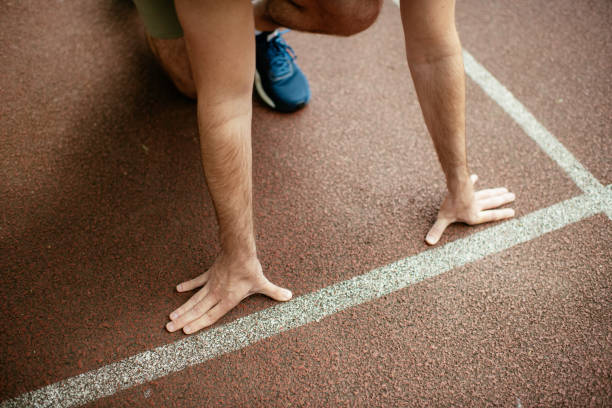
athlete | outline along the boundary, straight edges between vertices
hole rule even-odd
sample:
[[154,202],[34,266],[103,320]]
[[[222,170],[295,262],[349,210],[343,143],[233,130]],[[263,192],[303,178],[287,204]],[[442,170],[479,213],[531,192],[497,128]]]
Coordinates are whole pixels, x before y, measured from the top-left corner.
[[[281,26],[303,31],[339,35],[350,35],[364,30],[376,20],[382,0],[263,0],[252,4],[250,0],[175,0],[174,7],[169,0],[138,0],[137,5],[147,27],[149,44],[160,63],[180,91],[190,97],[197,98],[197,111],[204,172],[217,215],[222,250],[213,265],[198,277],[177,285],[177,291],[184,292],[200,288],[187,302],[170,314],[170,321],[165,327],[171,332],[182,330],[189,334],[211,325],[249,295],[259,292],[278,301],[290,300],[293,293],[270,282],[264,275],[257,255],[253,227],[252,203],[251,142],[252,92],[254,85],[262,100],[272,108],[288,112],[301,108],[309,101],[310,93],[306,79],[295,63],[293,52],[277,31]],[[465,131],[465,81],[460,40],[455,27],[454,0],[401,0],[400,6],[408,64],[425,121],[446,178],[447,194],[439,210],[437,219],[424,240],[431,245],[436,244],[448,225],[457,221],[472,225],[514,217],[513,209],[500,207],[514,200],[515,196],[504,188],[473,191],[477,176],[469,174],[466,154]],[[156,14],[151,5],[167,11]]]

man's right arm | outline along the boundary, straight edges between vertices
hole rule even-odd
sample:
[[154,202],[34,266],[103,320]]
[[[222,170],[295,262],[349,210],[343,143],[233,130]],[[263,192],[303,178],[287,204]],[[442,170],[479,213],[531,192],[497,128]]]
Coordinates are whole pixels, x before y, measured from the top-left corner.
[[197,93],[198,107],[198,120],[204,172],[217,215],[222,252],[212,267],[200,276],[176,286],[180,292],[203,286],[190,300],[170,315],[172,321],[166,326],[171,332],[182,329],[187,333],[192,333],[213,323],[234,307],[244,298],[254,293],[262,293],[278,300],[289,300],[292,293],[269,282],[263,274],[257,257],[254,237],[252,211],[252,166],[251,137],[252,91],[254,72],[254,35],[252,6],[249,0],[177,0],[175,5],[184,33]]

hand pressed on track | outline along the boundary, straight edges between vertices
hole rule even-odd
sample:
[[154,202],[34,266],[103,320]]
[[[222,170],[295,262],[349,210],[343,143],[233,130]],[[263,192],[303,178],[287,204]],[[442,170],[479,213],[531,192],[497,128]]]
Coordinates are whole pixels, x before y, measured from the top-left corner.
[[451,224],[455,222],[463,222],[470,225],[475,225],[504,219],[513,217],[516,214],[512,208],[497,208],[515,200],[515,195],[503,187],[482,190],[474,192],[473,186],[479,178],[475,174],[470,177],[471,183],[460,190],[455,194],[448,193],[441,206],[436,221],[428,233],[425,240],[430,245],[435,245],[439,240],[446,228]]
[[201,287],[187,302],[170,314],[171,321],[166,325],[166,329],[171,332],[183,329],[184,333],[191,334],[214,323],[248,296],[258,293],[266,295],[277,301],[287,301],[291,299],[292,295],[291,291],[280,287],[270,282],[264,275],[259,261],[255,258],[240,262],[228,261],[221,256],[210,269],[194,279],[181,283],[176,287],[179,292],[189,291]]

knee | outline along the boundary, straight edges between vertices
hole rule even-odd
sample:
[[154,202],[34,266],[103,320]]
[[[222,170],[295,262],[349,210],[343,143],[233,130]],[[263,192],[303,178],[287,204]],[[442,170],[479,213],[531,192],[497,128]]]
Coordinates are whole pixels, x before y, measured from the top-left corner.
[[333,1],[320,0],[318,3],[322,11],[321,16],[324,21],[324,24],[332,30],[331,34],[346,36],[350,36],[363,31],[370,27],[376,20],[380,12],[382,5],[382,0],[331,0]]
[[183,38],[175,39],[157,39],[152,37],[147,34],[146,36],[150,48],[157,61],[178,90],[180,92],[188,98],[195,99],[197,95],[189,60]]
[[169,76],[178,91],[186,97],[190,99],[197,99],[197,93],[193,79],[191,77],[187,78],[182,77],[178,76]]
[[349,36],[360,32],[371,26],[379,15],[383,0],[268,0],[266,9],[270,18],[280,25],[297,30],[343,36]]

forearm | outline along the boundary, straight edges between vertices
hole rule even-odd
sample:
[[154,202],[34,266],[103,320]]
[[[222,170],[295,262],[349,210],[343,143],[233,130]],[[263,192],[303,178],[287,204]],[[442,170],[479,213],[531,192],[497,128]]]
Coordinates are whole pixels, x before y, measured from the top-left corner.
[[185,40],[194,76],[198,100],[198,121],[204,171],[219,223],[219,230],[224,260],[239,261],[256,256],[253,228],[252,207],[252,171],[251,132],[252,86],[254,75],[254,51],[252,6],[248,0],[229,0],[221,2],[214,0],[177,0],[176,4],[177,12],[185,33]]
[[447,184],[451,193],[456,188],[469,181],[465,140],[465,80],[461,46],[454,22],[454,0],[402,0],[401,9],[408,63],[425,121],[447,180]]
[[256,256],[253,228],[252,205],[251,127],[251,117],[250,112],[226,121],[219,125],[210,126],[206,118],[210,117],[210,110],[199,108],[199,114],[201,147],[202,151],[202,161],[209,191],[214,203],[219,225],[219,232],[223,254],[229,259],[238,260]]
[[448,187],[451,192],[458,186],[469,181],[465,136],[465,81],[460,47],[455,54],[445,56],[436,60],[425,62],[409,63],[410,69],[424,118],[446,178]]
[[503,188],[485,190],[474,192],[473,184],[478,180],[476,175],[469,175],[467,160],[465,134],[465,77],[462,58],[462,49],[455,26],[455,0],[401,0],[401,12],[405,41],[407,58],[425,121],[432,139],[446,179],[449,192],[442,203],[436,221],[427,235],[426,242],[431,245],[436,244],[447,226],[455,222],[464,222],[471,225],[498,220],[515,216],[512,209],[494,209],[514,200],[514,195]]

